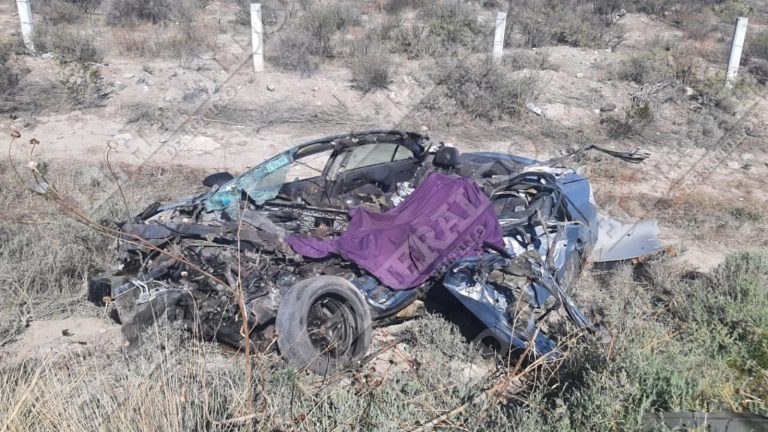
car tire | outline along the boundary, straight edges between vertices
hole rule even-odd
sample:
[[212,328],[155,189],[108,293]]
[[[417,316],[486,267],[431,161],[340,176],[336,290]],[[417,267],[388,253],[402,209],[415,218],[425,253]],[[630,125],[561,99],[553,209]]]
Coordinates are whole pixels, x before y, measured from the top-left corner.
[[305,368],[321,375],[357,362],[365,355],[370,345],[372,336],[372,323],[370,311],[363,295],[354,285],[342,278],[334,276],[318,276],[300,282],[292,287],[284,294],[279,306],[276,318],[277,344],[282,356],[292,365],[298,368]]

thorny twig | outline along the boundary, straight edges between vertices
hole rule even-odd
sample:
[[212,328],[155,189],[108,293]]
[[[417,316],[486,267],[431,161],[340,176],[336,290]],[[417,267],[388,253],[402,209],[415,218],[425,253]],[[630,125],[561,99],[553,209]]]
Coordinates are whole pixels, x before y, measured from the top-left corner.
[[120,182],[113,168],[109,159],[110,152],[116,147],[116,143],[110,141],[107,145],[107,150],[105,154],[105,161],[108,168],[115,184],[117,187],[126,210],[126,218],[130,218],[130,210]]
[[70,203],[51,185],[46,181],[38,169],[34,161],[29,161],[28,166],[33,174],[38,191],[28,186],[16,168],[12,156],[12,145],[20,135],[17,131],[9,142],[8,159],[15,174],[24,187],[34,193],[43,196],[56,204],[68,215],[84,225],[111,239],[120,240],[133,245],[146,248],[176,260],[188,266],[192,270],[197,272],[214,282],[228,288],[232,293],[232,288],[226,282],[201,268],[182,256],[176,255],[154,245],[142,237],[103,225],[93,220],[80,209]]
[[[538,357],[525,368],[521,369],[523,361],[527,357],[534,345],[532,341],[520,356],[514,368],[508,373],[497,380],[495,384],[485,390],[478,395],[469,399],[468,401],[444,414],[439,416],[420,426],[414,429],[413,432],[423,432],[431,429],[463,413],[471,406],[475,403],[490,399],[492,403],[498,402],[508,397],[504,392],[509,388],[510,384],[526,376],[531,373],[535,373],[539,367],[549,362],[556,362],[561,363],[561,359],[550,360],[548,355],[544,354]],[[567,339],[563,345],[568,345],[577,339],[578,335]],[[532,339],[534,342],[539,332],[538,327]]]

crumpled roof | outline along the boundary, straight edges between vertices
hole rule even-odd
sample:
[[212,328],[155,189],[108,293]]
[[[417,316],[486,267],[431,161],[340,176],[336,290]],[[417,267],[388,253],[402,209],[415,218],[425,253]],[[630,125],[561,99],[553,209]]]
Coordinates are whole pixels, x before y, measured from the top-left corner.
[[450,176],[435,172],[430,174],[402,204],[384,213],[380,213],[360,208],[350,209],[350,223],[346,232],[335,239],[327,240],[303,236],[289,236],[285,239],[297,253],[312,258],[321,258],[336,252],[349,259],[378,278],[382,283],[393,289],[405,289],[415,287],[461,258],[481,254],[485,241],[504,248],[501,228],[491,202],[479,187],[469,179]]

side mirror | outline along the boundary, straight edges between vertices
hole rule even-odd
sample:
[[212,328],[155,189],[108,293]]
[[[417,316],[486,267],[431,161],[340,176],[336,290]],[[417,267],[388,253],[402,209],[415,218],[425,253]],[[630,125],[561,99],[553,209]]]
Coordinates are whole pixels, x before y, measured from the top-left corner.
[[203,185],[207,187],[221,186],[230,181],[235,177],[228,172],[220,172],[207,176],[203,181]]

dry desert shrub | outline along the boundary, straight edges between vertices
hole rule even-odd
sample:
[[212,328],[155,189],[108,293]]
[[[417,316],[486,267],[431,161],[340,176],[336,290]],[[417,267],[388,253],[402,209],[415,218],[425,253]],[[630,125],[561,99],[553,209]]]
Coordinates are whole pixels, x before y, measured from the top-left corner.
[[210,21],[197,21],[188,23],[168,24],[160,26],[146,23],[128,27],[117,27],[112,30],[112,34],[120,53],[131,56],[150,58],[169,57],[178,61],[181,66],[187,67],[202,54],[215,50],[218,30]]
[[104,56],[102,51],[96,44],[96,37],[91,33],[82,31],[73,26],[62,26],[42,27],[36,27],[33,37],[33,42],[37,50],[43,52],[51,52],[58,61],[65,63],[102,63]]
[[389,47],[392,52],[403,53],[410,58],[437,57],[444,57],[453,55],[462,50],[473,51],[482,50],[489,46],[493,27],[478,20],[479,9],[476,5],[460,0],[449,0],[443,2],[416,4],[412,7],[419,7],[416,18],[409,22],[404,22],[395,17],[398,26],[387,26],[388,30],[382,36],[382,40],[389,41]]
[[156,24],[168,21],[176,21],[189,22],[194,20],[199,11],[207,5],[208,1],[204,0],[110,0],[106,8],[106,23],[111,26],[130,26],[145,22]]
[[525,0],[515,6],[514,11],[508,15],[505,41],[505,45],[531,48],[549,45],[568,45],[578,47],[586,47],[603,48],[612,46],[622,39],[622,27],[617,23],[621,20],[623,6],[619,0],[603,0],[591,2],[566,0]]
[[352,80],[354,87],[365,93],[379,89],[386,89],[390,83],[391,79],[392,66],[389,55],[378,41],[360,43],[354,46],[349,59],[349,65],[352,71]]
[[[511,75],[502,66],[498,66],[489,59],[477,62],[467,62],[461,61],[445,62],[439,65],[434,74],[434,81],[443,90],[441,96],[453,102],[458,109],[475,118],[491,121],[518,115],[525,107],[526,103],[532,101],[537,93],[538,77],[532,73]],[[434,101],[431,105],[436,109],[445,110],[445,104]]]
[[22,71],[15,63],[12,58],[13,56],[12,47],[10,44],[0,43],[0,95],[6,96],[12,93],[17,87],[20,81],[22,75]]
[[282,29],[266,47],[267,51],[267,59],[281,69],[292,71],[297,71],[306,76],[310,75],[318,69],[320,61],[336,56],[336,51],[333,41],[334,36],[338,31],[360,24],[360,9],[351,1],[331,4],[319,4],[311,6]]

